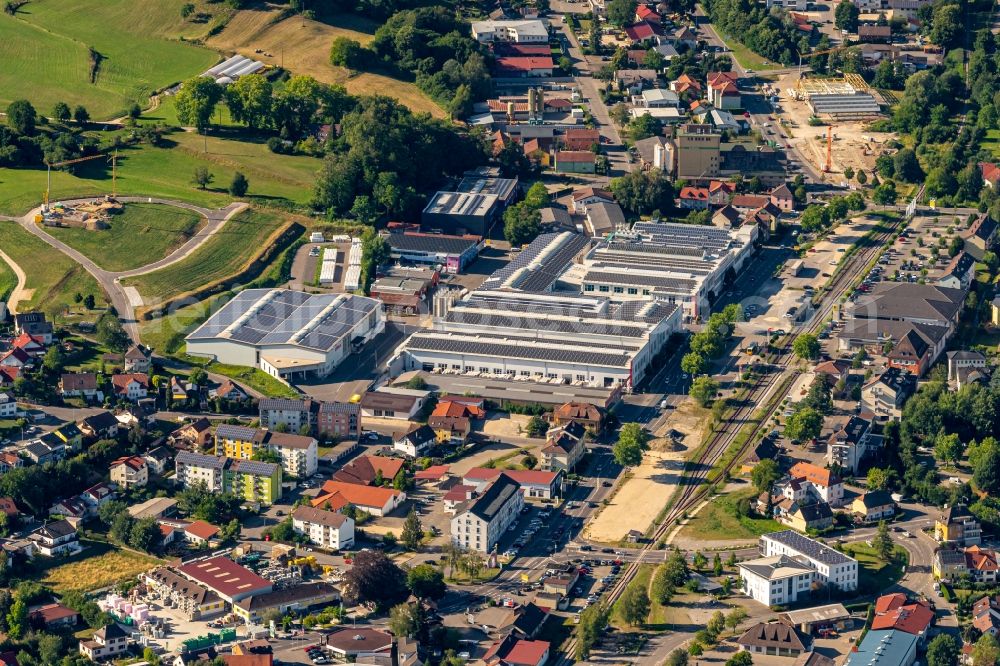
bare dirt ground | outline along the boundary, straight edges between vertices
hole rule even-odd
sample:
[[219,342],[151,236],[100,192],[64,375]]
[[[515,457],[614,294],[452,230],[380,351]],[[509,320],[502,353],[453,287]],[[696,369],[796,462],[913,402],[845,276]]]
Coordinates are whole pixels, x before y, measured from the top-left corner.
[[370,42],[376,25],[355,17],[344,16],[340,25],[332,25],[295,16],[276,22],[277,11],[240,10],[221,33],[208,39],[206,45],[223,51],[234,52],[276,66],[283,67],[296,74],[309,75],[324,83],[344,85],[350,93],[359,95],[378,94],[395,97],[415,112],[428,112],[437,117],[445,117],[443,110],[411,83],[374,73],[354,73],[344,68],[331,65],[329,61],[330,46],[334,38],[343,36],[356,40],[364,46]]
[[[855,171],[864,170],[870,177],[875,165],[875,160],[882,153],[884,142],[895,137],[894,133],[882,133],[870,131],[868,122],[834,120],[833,125],[833,138],[831,155],[832,171],[827,177],[829,181],[839,184],[846,182],[843,172],[849,166]],[[783,118],[792,122],[783,125],[790,136],[788,143],[798,147],[814,167],[822,170],[826,162],[827,140],[827,126],[810,126],[808,122],[812,112],[807,102],[792,100],[787,91],[793,88],[800,75],[796,71],[779,78],[776,86],[780,88],[780,104]]]
[[685,435],[679,447],[675,448],[670,440],[659,438],[653,441],[641,464],[632,470],[632,474],[609,500],[609,502],[589,524],[585,533],[586,538],[611,543],[621,541],[631,529],[646,532],[674,492],[689,451],[700,443],[704,433],[706,411],[695,406],[689,399],[673,411],[663,430],[673,429]]

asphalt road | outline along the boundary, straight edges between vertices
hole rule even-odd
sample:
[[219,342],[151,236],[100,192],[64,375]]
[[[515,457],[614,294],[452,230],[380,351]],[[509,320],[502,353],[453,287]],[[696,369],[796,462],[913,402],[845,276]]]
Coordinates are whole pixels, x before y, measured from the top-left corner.
[[[97,280],[110,299],[126,332],[134,343],[140,342],[138,324],[134,316],[134,310],[119,280],[124,277],[130,277],[154,271],[184,259],[220,230],[230,218],[245,208],[248,204],[235,202],[222,209],[208,209],[178,201],[148,197],[118,197],[118,201],[166,204],[194,211],[206,218],[208,222],[203,230],[167,257],[139,268],[121,272],[106,271],[80,252],[49,234],[44,228],[33,221],[40,209],[33,210],[18,220],[25,229],[78,263]],[[101,200],[97,198],[65,200],[64,204]]]

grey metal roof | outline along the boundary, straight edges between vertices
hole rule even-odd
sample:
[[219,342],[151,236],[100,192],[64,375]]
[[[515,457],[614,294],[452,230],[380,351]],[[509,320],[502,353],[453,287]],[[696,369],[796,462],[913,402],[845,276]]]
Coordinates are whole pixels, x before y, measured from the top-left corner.
[[384,236],[392,251],[409,251],[427,253],[436,253],[454,255],[461,255],[473,248],[477,243],[476,239],[456,236],[429,234],[421,234],[391,233]]
[[785,545],[812,559],[831,565],[846,564],[855,560],[825,545],[791,530],[785,530],[766,534],[764,537]]

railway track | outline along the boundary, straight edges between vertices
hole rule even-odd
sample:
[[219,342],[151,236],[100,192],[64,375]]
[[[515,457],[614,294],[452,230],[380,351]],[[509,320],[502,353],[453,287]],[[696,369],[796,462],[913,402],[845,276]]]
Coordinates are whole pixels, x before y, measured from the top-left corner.
[[[620,598],[644,562],[646,555],[666,536],[679,518],[703,499],[710,489],[705,482],[709,473],[726,454],[730,447],[749,423],[751,428],[741,448],[723,470],[728,473],[739,463],[756,440],[782,401],[774,396],[785,396],[802,371],[792,365],[793,358],[792,347],[796,338],[801,335],[818,331],[840,301],[852,288],[859,278],[861,271],[875,261],[897,230],[905,225],[905,218],[898,221],[890,227],[866,239],[866,245],[854,253],[834,276],[826,288],[826,292],[810,319],[784,338],[778,348],[776,362],[771,365],[772,371],[759,378],[738,407],[709,441],[697,458],[688,466],[694,473],[681,479],[682,487],[672,506],[657,526],[652,535],[635,560],[629,564],[601,601],[609,609]],[[563,647],[563,655],[558,662],[559,666],[575,663],[573,656],[578,645],[575,634]],[[767,404],[767,411],[754,420],[754,413],[760,404]]]

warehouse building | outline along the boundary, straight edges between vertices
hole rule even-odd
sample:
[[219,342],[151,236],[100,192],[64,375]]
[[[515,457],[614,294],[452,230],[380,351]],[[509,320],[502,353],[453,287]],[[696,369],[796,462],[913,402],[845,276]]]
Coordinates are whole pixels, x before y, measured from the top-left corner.
[[617,231],[608,239],[600,242],[585,255],[580,266],[573,268],[564,275],[564,280],[577,280],[583,294],[607,297],[614,301],[648,300],[653,299],[682,307],[684,317],[694,320],[707,315],[711,305],[745,266],[754,252],[759,230],[756,225],[747,225],[734,229],[661,222],[639,222],[629,231]]
[[518,179],[499,178],[491,172],[470,171],[451,190],[439,191],[432,197],[423,211],[421,219],[423,228],[442,233],[470,234],[479,237],[485,237],[506,207],[515,201],[519,193]]
[[478,236],[459,236],[413,232],[389,233],[384,237],[389,246],[391,258],[397,261],[404,261],[441,267],[444,273],[458,274],[476,259],[480,250],[480,240]]
[[[434,330],[417,332],[409,338],[392,364],[399,371],[421,369],[442,374],[497,377],[516,382],[542,381],[579,386],[634,386],[644,378],[653,359],[663,348],[671,334],[681,328],[681,315],[678,306],[656,301],[615,304],[606,298],[588,297],[567,293],[533,293],[483,290],[455,303],[436,321]],[[510,398],[516,398],[517,386],[510,386]]]
[[322,377],[328,375],[346,358],[384,330],[385,318],[383,305],[378,300],[347,294],[312,294],[282,289],[248,289],[238,294],[196,330],[187,336],[187,354],[211,358],[225,364],[256,367],[281,380],[288,381],[311,375]]

